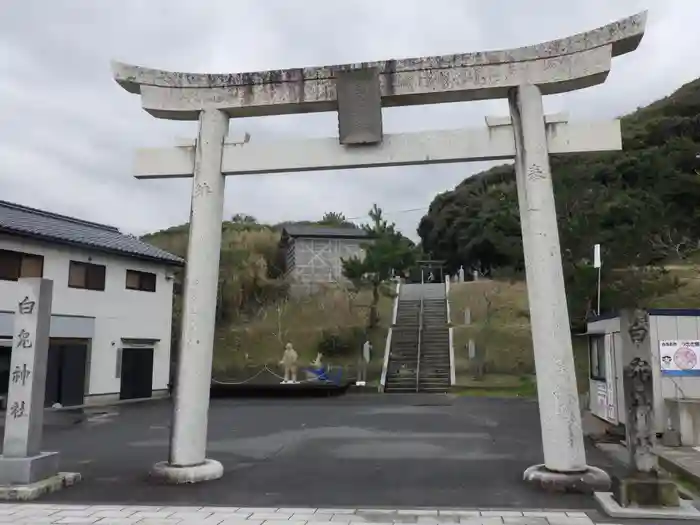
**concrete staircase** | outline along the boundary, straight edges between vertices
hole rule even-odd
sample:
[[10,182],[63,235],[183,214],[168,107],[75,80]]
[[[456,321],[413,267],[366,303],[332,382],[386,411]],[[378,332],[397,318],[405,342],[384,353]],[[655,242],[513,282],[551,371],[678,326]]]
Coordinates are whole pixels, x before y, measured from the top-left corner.
[[423,306],[423,327],[421,341],[419,376],[419,392],[448,392],[450,385],[450,370],[449,337],[447,322],[447,312],[446,299],[424,299]]
[[403,284],[400,290],[396,323],[393,330],[385,387],[385,392],[397,393],[404,392],[446,392],[450,386],[450,364],[446,298],[444,284]]

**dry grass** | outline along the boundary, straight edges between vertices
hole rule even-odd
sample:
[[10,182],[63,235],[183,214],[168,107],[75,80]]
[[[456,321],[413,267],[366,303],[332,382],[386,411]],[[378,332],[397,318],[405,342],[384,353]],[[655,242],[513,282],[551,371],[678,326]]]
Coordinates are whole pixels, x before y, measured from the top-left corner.
[[[458,283],[451,285],[450,296],[451,319],[454,327],[455,362],[458,375],[463,375],[468,371],[469,361],[467,346],[469,339],[474,339],[477,345],[485,351],[485,360],[486,370],[493,373],[508,374],[527,374],[533,372],[532,350],[526,288],[524,282],[508,282],[484,280],[475,282]],[[465,325],[465,310],[471,310],[471,324]]]
[[[258,316],[248,321],[220,329],[217,334],[214,359],[214,374],[230,374],[245,367],[267,364],[276,366],[280,360],[285,342],[291,342],[299,355],[299,365],[307,365],[316,357],[318,346],[324,331],[354,328],[362,329],[366,324],[367,314],[371,296],[370,291],[363,291],[355,296],[350,295],[343,289],[330,287],[312,296],[298,299],[293,299],[263,308]],[[385,341],[391,319],[393,299],[382,296],[379,307],[380,325],[370,336],[374,347],[373,363],[381,370]],[[359,347],[356,354],[346,358],[324,359],[331,364],[342,365],[354,364],[360,351]]]
[[[330,287],[310,297],[277,302],[272,297],[260,295],[263,302],[256,316],[244,318],[241,313],[249,310],[250,302],[255,299],[254,291],[275,290],[276,281],[268,276],[268,264],[277,262],[279,231],[261,227],[247,227],[226,221],[223,225],[220,272],[221,292],[225,299],[222,303],[228,311],[230,317],[239,317],[237,322],[221,322],[217,327],[214,351],[214,375],[220,377],[249,377],[251,369],[258,370],[265,364],[278,368],[285,343],[292,342],[299,355],[299,366],[308,365],[316,356],[324,331],[365,327],[371,295],[367,290],[354,295],[339,287]],[[383,296],[379,303],[380,325],[370,336],[374,346],[373,361],[368,372],[368,378],[378,377],[382,364],[386,336],[390,322],[393,299]],[[145,240],[166,250],[184,257],[187,249],[187,226],[183,225],[147,236]],[[324,359],[325,363],[344,366],[355,365],[360,351],[358,346],[357,353],[351,356]]]
[[[486,376],[502,374],[521,376],[534,373],[534,367],[526,285],[522,282],[483,280],[476,282],[456,283],[451,285],[450,298],[451,318],[454,328],[455,360],[458,384],[467,384],[470,380],[469,360],[467,347],[470,337],[485,351]],[[663,308],[700,308],[700,265],[670,266],[669,270],[683,284],[678,290],[650,301],[650,307]],[[574,336],[573,340],[575,357],[580,390],[587,390],[588,358],[585,338]],[[471,325],[465,325],[464,312],[468,307],[471,311]],[[486,322],[489,311],[490,321]]]
[[651,301],[650,306],[657,308],[700,308],[700,266],[696,265],[675,265],[666,267],[679,281],[681,286],[678,290],[655,299]]

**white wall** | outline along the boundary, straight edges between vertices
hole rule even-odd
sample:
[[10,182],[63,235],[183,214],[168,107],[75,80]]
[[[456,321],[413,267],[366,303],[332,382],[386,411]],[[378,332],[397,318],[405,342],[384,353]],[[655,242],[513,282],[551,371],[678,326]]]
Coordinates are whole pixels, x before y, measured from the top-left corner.
[[[120,379],[116,377],[118,352],[122,338],[145,339],[156,339],[160,341],[154,347],[154,361],[153,390],[166,389],[169,379],[173,281],[165,278],[167,273],[172,273],[173,268],[156,263],[69,247],[0,235],[0,248],[44,256],[44,278],[54,280],[52,315],[75,315],[95,317],[94,333],[89,356],[89,384],[87,393],[91,395],[119,393]],[[100,291],[68,288],[69,260],[106,265],[105,291]],[[126,269],[155,273],[157,277],[156,293],[125,289]],[[16,309],[15,282],[0,280],[0,311],[12,311]]]
[[657,432],[662,432],[666,429],[667,419],[665,400],[686,399],[700,400],[700,377],[681,377],[665,376],[661,374],[659,342],[663,340],[695,340],[700,339],[700,316],[688,315],[667,316],[655,315],[650,315],[651,357],[651,362],[653,373],[655,398],[656,428]]

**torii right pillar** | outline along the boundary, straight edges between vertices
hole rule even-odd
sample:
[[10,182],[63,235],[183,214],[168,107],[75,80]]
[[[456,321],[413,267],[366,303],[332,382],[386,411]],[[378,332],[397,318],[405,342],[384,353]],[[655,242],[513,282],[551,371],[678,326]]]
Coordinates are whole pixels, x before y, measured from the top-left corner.
[[609,489],[611,481],[607,473],[601,469],[587,465],[583,436],[562,263],[541,89],[535,85],[520,85],[509,92],[509,103],[516,149],[515,166],[533,343],[544,458],[544,464],[535,465],[525,470],[524,479],[547,490],[584,492],[605,491]]

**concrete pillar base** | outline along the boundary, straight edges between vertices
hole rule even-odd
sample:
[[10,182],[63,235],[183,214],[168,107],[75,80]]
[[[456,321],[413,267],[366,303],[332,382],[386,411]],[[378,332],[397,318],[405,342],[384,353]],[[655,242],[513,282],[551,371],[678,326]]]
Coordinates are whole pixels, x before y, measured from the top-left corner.
[[160,462],[154,465],[150,474],[152,478],[167,484],[188,484],[214,480],[221,478],[224,472],[223,465],[219,462],[214,460],[206,459],[202,464],[184,467],[170,465],[168,462]]
[[530,466],[523,474],[524,481],[548,492],[572,492],[588,494],[595,492],[604,492],[609,490],[611,485],[611,478],[605,471],[597,467],[587,466],[585,470],[578,472],[557,472],[547,469],[544,464]]

